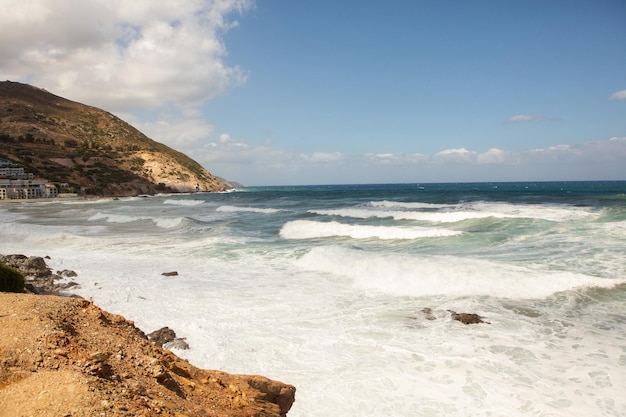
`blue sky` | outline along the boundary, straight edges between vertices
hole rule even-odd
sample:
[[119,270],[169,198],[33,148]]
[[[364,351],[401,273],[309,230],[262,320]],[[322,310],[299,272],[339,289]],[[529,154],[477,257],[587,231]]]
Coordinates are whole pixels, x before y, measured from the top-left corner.
[[[29,82],[63,96],[112,111],[157,140],[189,154],[215,174],[250,185],[336,183],[626,179],[626,4],[623,0],[583,1],[319,1],[181,0],[162,5],[136,0],[131,8],[121,0],[60,0],[56,9],[49,9],[45,0],[26,2],[0,0],[12,13],[0,19],[7,41],[0,44],[0,78]],[[22,32],[23,36],[10,38],[9,30]],[[57,28],[52,40],[46,27]]]

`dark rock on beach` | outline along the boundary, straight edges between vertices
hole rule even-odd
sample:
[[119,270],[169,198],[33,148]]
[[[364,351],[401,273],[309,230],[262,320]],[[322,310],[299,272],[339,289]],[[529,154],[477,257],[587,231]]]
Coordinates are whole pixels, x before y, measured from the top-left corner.
[[169,272],[165,272],[160,275],[167,276],[178,276],[178,272],[176,271],[173,271]]

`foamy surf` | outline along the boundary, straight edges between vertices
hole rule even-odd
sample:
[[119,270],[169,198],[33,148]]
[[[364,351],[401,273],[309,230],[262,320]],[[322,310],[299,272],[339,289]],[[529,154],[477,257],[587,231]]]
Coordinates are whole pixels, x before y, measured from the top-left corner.
[[[626,363],[624,359],[626,279],[624,258],[626,213],[623,197],[626,183],[519,184],[449,184],[245,188],[242,192],[175,195],[66,204],[43,201],[36,204],[0,204],[0,252],[52,257],[47,261],[54,270],[71,269],[77,272],[75,292],[110,311],[126,316],[147,332],[167,325],[188,341],[192,349],[176,352],[198,366],[230,372],[260,374],[296,385],[299,391],[290,417],[329,416],[386,416],[413,417],[626,415]],[[491,324],[465,325],[451,319],[449,310],[478,313]],[[167,270],[180,273],[174,278],[160,275]]]
[[227,206],[221,206],[216,209],[217,212],[232,213],[242,212],[257,213],[268,214],[272,214],[276,213],[280,211],[279,209],[269,208],[246,207],[242,207],[226,205]]
[[447,256],[410,256],[391,253],[383,253],[332,246],[314,247],[294,263],[305,270],[321,272],[350,278],[356,287],[399,296],[427,297],[432,296],[464,297],[485,296],[512,299],[542,299],[564,291],[588,287],[611,288],[626,281],[599,278],[577,273],[538,269],[476,259]]
[[203,200],[175,199],[170,199],[163,201],[164,206],[165,205],[186,206],[195,206],[200,205],[205,203],[205,201]]
[[395,220],[410,220],[439,223],[454,223],[468,220],[494,218],[499,219],[507,218],[526,219],[536,219],[559,222],[581,219],[593,215],[588,209],[568,206],[561,206],[491,203],[479,202],[454,205],[448,205],[417,203],[394,203],[386,201],[382,202],[370,202],[368,206],[347,207],[338,209],[311,210],[310,213],[328,216],[349,217],[360,219],[377,218],[391,218]]
[[343,224],[335,221],[327,222],[320,222],[304,220],[297,220],[286,223],[280,230],[280,236],[287,239],[309,239],[333,237],[349,237],[355,239],[368,239],[373,238],[385,240],[407,240],[438,237],[443,237],[456,236],[463,232],[453,230],[434,228],[433,229],[416,227],[396,227],[376,226]]

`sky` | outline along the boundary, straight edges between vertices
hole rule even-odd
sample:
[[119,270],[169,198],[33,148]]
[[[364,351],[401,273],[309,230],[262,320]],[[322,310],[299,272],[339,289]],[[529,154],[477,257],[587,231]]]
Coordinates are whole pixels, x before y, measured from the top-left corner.
[[626,180],[626,0],[398,0],[385,2],[365,0],[167,0],[0,0],[0,79],[28,83],[64,97],[110,111],[151,137],[191,156],[215,175],[247,185],[275,185],[508,181]]

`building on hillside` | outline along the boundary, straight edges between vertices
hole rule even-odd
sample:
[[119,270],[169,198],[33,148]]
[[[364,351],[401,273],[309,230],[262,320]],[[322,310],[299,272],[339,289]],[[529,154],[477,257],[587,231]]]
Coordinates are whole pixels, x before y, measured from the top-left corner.
[[20,179],[26,179],[30,180],[34,178],[34,174],[25,172],[23,167],[9,166],[0,166],[0,177],[6,177]]
[[0,161],[0,200],[11,199],[30,199],[58,197],[58,191],[55,185],[51,183],[46,179],[40,178],[35,178],[33,174],[25,172],[23,168],[11,163]]

